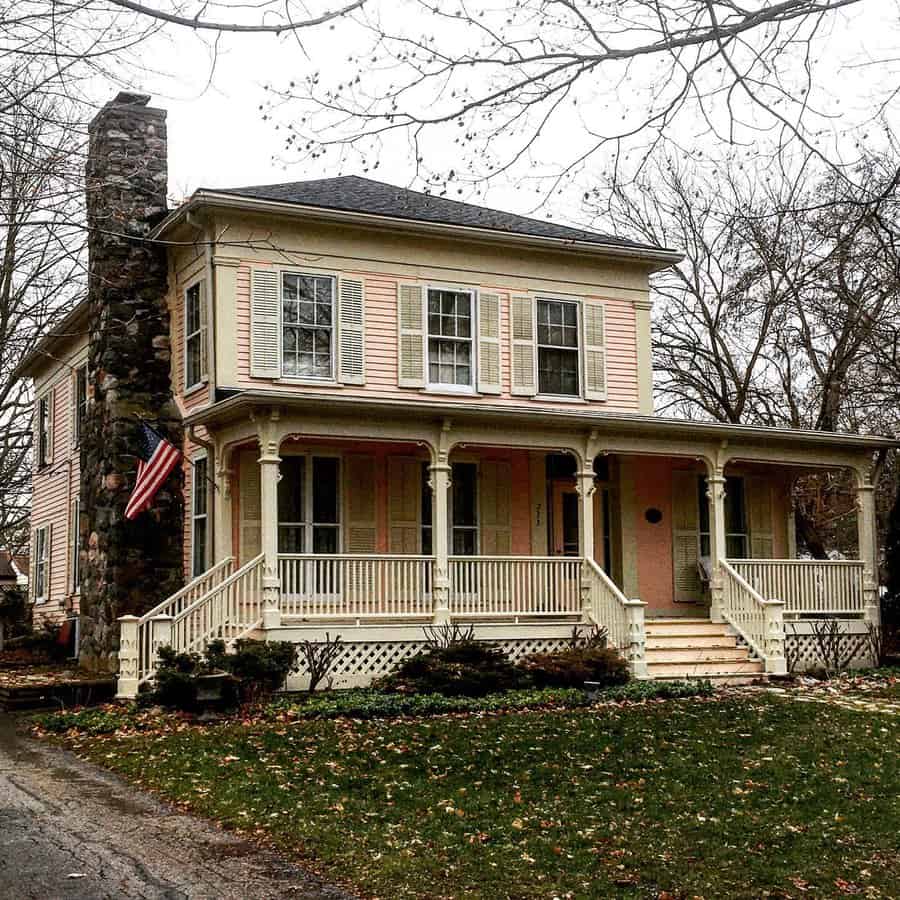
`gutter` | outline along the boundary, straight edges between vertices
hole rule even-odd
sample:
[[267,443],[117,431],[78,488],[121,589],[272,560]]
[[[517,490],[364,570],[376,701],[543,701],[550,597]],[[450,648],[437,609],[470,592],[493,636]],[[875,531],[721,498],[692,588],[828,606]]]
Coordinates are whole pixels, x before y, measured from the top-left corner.
[[383,230],[432,234],[460,239],[488,240],[499,243],[575,252],[603,258],[624,259],[649,263],[653,272],[676,264],[684,258],[681,252],[660,248],[597,243],[589,241],[531,235],[479,227],[457,225],[328,208],[281,201],[263,200],[201,189],[163,220],[150,234],[150,239],[159,239],[178,224],[192,211],[206,205],[234,211],[263,213],[309,219],[332,223],[355,225]]
[[242,410],[259,406],[320,407],[337,414],[365,413],[373,418],[382,414],[415,418],[424,415],[463,420],[482,417],[502,421],[538,422],[557,428],[598,428],[617,433],[624,431],[633,433],[661,431],[676,435],[726,441],[732,438],[766,443],[776,441],[794,444],[808,444],[870,451],[900,447],[900,440],[891,437],[704,422],[627,413],[581,412],[569,409],[537,408],[512,404],[446,403],[423,400],[360,399],[319,393],[251,390],[241,392],[226,399],[199,409],[184,418],[185,425],[190,426],[214,422],[224,417],[239,418]]

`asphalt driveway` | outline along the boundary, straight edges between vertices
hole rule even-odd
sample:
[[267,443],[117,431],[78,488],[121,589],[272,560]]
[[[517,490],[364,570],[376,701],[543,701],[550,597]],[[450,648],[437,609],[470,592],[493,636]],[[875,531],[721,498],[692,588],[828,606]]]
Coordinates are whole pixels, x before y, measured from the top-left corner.
[[88,900],[214,898],[221,900],[274,900],[278,898],[308,898],[312,900],[347,900],[347,895],[290,862],[144,795],[114,776],[81,761],[69,753],[17,736],[14,720],[0,712],[0,899],[5,900]]

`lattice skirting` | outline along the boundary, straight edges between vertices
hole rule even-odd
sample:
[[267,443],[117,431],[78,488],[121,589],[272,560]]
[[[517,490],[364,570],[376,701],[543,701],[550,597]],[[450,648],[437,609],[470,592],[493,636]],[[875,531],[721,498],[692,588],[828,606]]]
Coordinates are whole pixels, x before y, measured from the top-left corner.
[[[817,647],[816,639],[812,632],[811,622],[786,623],[785,652],[789,665],[795,673],[821,669],[823,665]],[[841,652],[849,661],[848,665],[852,668],[862,668],[873,664],[864,623],[854,621],[843,623],[846,632],[841,639]]]
[[[418,641],[403,640],[399,641],[368,641],[348,642],[331,671],[332,688],[343,688],[368,686],[373,679],[388,673],[403,661],[423,651],[428,646],[424,640]],[[568,639],[561,637],[536,637],[529,638],[505,639],[494,640],[504,651],[512,662],[534,653],[554,651],[566,645]],[[304,690],[308,685],[308,675],[304,668],[288,679],[287,690]]]

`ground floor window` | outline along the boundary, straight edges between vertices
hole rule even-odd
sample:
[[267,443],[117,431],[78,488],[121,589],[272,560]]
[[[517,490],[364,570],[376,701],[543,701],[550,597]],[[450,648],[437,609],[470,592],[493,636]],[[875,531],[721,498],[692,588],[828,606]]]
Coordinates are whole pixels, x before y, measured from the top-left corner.
[[433,514],[430,463],[423,462],[421,468],[421,515],[420,519],[421,539],[421,554],[428,556],[433,555]]
[[71,535],[70,543],[72,556],[71,561],[71,588],[72,592],[76,593],[80,592],[80,498],[75,498],[72,504]]
[[50,525],[35,528],[34,535],[34,547],[33,551],[34,561],[34,573],[33,598],[35,603],[41,603],[47,601],[49,594],[50,539]]
[[478,538],[477,465],[473,463],[460,463],[452,463],[451,479],[452,483],[452,553],[457,556],[476,555],[478,551]]
[[192,573],[195,577],[203,573],[208,567],[208,462],[205,456],[194,459],[193,468],[191,510],[192,520]]
[[280,468],[281,479],[278,486],[278,548],[280,553],[301,553],[332,554],[340,552],[340,461],[336,456],[288,455],[283,458]]
[[[727,476],[725,488],[726,494],[724,505],[726,532],[726,557],[732,559],[748,558],[748,538],[744,478],[737,476]],[[698,476],[698,503],[701,556],[711,556],[709,501],[707,496],[708,488],[706,476]]]

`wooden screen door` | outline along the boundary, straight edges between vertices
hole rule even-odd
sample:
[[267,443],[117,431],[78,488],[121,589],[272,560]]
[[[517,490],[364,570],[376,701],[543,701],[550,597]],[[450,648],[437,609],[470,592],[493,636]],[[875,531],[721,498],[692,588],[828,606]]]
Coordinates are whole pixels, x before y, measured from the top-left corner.
[[552,555],[569,556],[579,556],[579,497],[573,485],[554,481],[552,491]]

